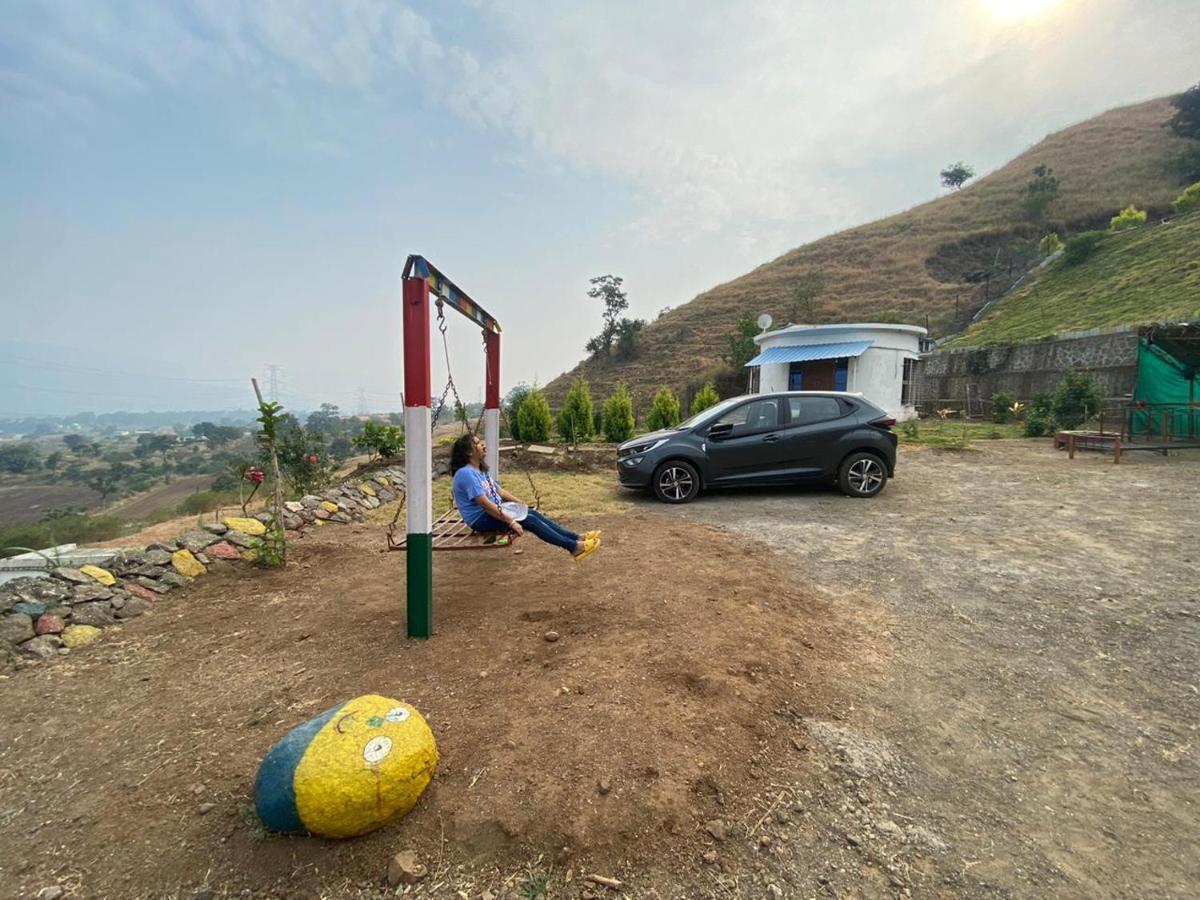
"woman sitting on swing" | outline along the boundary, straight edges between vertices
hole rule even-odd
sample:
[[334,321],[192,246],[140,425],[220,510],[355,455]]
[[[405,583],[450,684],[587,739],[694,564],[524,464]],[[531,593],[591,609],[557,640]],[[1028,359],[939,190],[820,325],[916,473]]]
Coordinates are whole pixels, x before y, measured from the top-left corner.
[[600,530],[587,532],[583,537],[564,528],[534,509],[528,509],[519,519],[501,507],[506,502],[523,507],[522,501],[501,488],[488,472],[485,456],[486,447],[483,441],[472,433],[461,435],[451,449],[452,492],[454,501],[464,521],[476,532],[513,532],[519,536],[528,530],[542,540],[567,550],[578,561],[598,549],[600,542]]

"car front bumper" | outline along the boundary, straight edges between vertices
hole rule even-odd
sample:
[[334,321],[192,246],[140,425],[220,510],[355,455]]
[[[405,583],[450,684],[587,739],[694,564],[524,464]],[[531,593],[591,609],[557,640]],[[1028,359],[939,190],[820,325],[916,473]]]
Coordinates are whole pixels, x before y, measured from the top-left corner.
[[643,456],[617,460],[616,466],[619,482],[622,487],[634,489],[646,489],[651,487],[655,462]]

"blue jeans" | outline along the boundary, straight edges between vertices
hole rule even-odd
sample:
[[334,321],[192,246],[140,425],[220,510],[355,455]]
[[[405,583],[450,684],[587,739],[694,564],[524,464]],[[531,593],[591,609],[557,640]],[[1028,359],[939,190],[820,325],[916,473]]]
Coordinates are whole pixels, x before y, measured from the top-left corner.
[[[525,519],[520,523],[526,531],[533,534],[543,541],[560,547],[573,554],[580,539],[579,535],[564,528],[535,510],[530,509]],[[471,526],[476,531],[508,531],[510,525],[489,515],[485,516]]]

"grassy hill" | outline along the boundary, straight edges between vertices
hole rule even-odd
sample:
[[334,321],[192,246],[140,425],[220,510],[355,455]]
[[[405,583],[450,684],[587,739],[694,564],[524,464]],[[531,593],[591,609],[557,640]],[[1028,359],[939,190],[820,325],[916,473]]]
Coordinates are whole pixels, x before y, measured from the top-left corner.
[[1079,265],[1069,266],[1059,258],[1031,281],[997,303],[981,320],[945,346],[965,347],[1014,342],[1050,336],[1056,333],[1137,323],[1186,320],[1200,316],[1200,211],[1160,224],[1107,235],[1090,257]]
[[[963,283],[963,273],[1002,263],[1005,276],[1018,277],[1032,256],[1014,250],[1014,243],[1030,249],[1049,227],[1077,229],[1107,225],[1108,218],[1129,203],[1165,214],[1180,190],[1165,165],[1185,144],[1163,126],[1173,109],[1165,98],[1110,111],[1051,135],[998,170],[965,188],[904,212],[806,244],[734,280],[711,289],[645,326],[639,354],[629,362],[586,360],[546,386],[552,405],[560,403],[573,375],[580,372],[591,382],[593,397],[604,397],[618,380],[628,384],[644,410],[647,396],[662,383],[679,389],[723,368],[725,337],[739,318],[769,312],[779,324],[797,319],[791,296],[799,279],[818,272],[827,287],[816,303],[816,321],[889,321],[925,325],[927,317],[935,335],[958,331],[984,303],[984,286]],[[1022,221],[1021,197],[1035,165],[1050,165],[1060,182],[1058,198],[1050,210],[1051,226],[1034,228]],[[991,283],[992,296],[1007,285]]]

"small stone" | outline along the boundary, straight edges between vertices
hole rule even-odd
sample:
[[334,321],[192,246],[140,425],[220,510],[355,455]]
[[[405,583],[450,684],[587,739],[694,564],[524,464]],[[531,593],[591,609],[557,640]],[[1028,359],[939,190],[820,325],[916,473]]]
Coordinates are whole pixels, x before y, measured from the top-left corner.
[[24,614],[14,614],[10,613],[0,618],[0,639],[14,645],[33,639],[36,634],[31,616]]
[[775,809],[774,817],[777,823],[782,824],[788,824],[790,821],[790,817],[787,811],[781,808]]
[[63,642],[57,635],[43,635],[32,639],[20,645],[21,650],[36,657],[47,659],[57,655],[58,650],[64,646]]
[[201,526],[203,529],[214,535],[220,536],[225,534],[229,530],[228,526],[223,523],[217,522],[206,523]]
[[341,524],[349,524],[352,520],[350,516],[342,511],[331,515],[331,521]]
[[175,549],[168,550],[162,545],[154,545],[144,553],[144,559],[146,564],[163,567],[168,566],[171,561],[171,556]]
[[241,554],[235,546],[227,541],[221,541],[208,547],[205,554],[214,559],[235,560],[240,558]]
[[314,517],[319,521],[329,520],[331,517],[331,512],[322,506],[323,507],[318,507],[312,510]]
[[124,620],[137,617],[143,614],[149,606],[149,602],[140,597],[130,596],[125,601],[122,607],[116,610],[115,615],[118,620]]
[[180,575],[191,578],[205,574],[207,570],[204,565],[198,561],[190,550],[183,548],[172,554],[172,565]]
[[874,823],[875,830],[882,834],[888,835],[894,837],[903,837],[903,830],[894,822],[887,819],[881,819]]
[[88,576],[95,581],[105,586],[110,586],[114,585],[116,580],[114,576],[110,571],[95,565],[84,565],[78,570],[83,574]]
[[157,542],[147,545],[147,553],[152,552],[165,553],[169,555],[178,549],[176,545]]
[[131,595],[152,602],[157,601],[158,595],[153,591],[137,583],[129,582],[123,586],[125,591]]
[[427,868],[419,862],[414,851],[407,850],[396,853],[389,864],[387,872],[387,878],[389,885],[412,884],[419,882],[427,876]]
[[107,601],[81,604],[72,609],[72,626],[89,626],[100,628],[114,624],[115,619]]
[[607,795],[611,790],[611,783],[608,777],[601,777],[597,784],[600,795]]
[[156,594],[162,594],[167,593],[172,586],[161,581],[141,576],[135,576],[127,580],[126,585],[127,589],[130,584],[137,584]]
[[65,581],[75,584],[88,584],[93,583],[93,579],[86,575],[79,568],[65,567],[59,567],[52,570],[52,575]]
[[790,740],[794,749],[802,752],[807,750],[807,745],[798,735],[792,735]]
[[767,886],[767,892],[769,900],[782,900],[784,895],[782,889],[778,886],[772,883]]
[[189,900],[215,900],[216,895],[213,889],[207,886],[203,886],[193,890],[189,897]]
[[288,512],[297,513],[304,509],[304,505],[297,501],[285,501],[283,505]]
[[65,895],[65,889],[58,885],[54,885],[41,888],[36,895],[37,900],[61,900]]
[[161,566],[147,563],[128,570],[124,573],[125,577],[138,576],[154,579],[158,579],[167,573],[168,569]]
[[[246,535],[260,536],[266,533],[266,526],[260,521],[254,518],[232,517],[227,517],[223,521],[226,526],[232,531],[236,531]],[[226,539],[230,539],[227,532]]]
[[176,540],[180,548],[188,550],[193,554],[201,552],[210,545],[216,542],[216,536],[205,530],[193,529],[180,535]]
[[211,802],[200,803],[197,810],[200,815],[206,815],[216,807],[216,804]]
[[705,863],[712,865],[716,863],[719,855],[715,849],[710,849],[702,854],[702,858]]
[[72,605],[112,599],[113,593],[109,588],[96,584],[78,585],[72,589],[71,596],[66,602]]
[[44,614],[46,610],[45,604],[35,602],[23,601],[17,603],[12,607],[11,612],[17,614],[22,614],[30,617],[36,619]]
[[102,635],[102,630],[97,627],[87,625],[73,624],[65,629],[61,635],[64,645],[72,650],[92,643]]
[[36,635],[57,634],[61,633],[65,630],[66,625],[62,618],[54,615],[44,614],[37,619],[35,626]]
[[714,819],[706,823],[705,829],[710,836],[716,841],[721,842],[725,841],[728,835],[727,827],[723,821],[719,819]]
[[275,514],[269,511],[263,511],[255,514],[254,518],[265,526],[270,526]]
[[550,630],[545,632],[543,636],[545,641],[552,643],[559,640],[559,633],[554,630]]
[[298,530],[303,524],[303,520],[297,515],[284,515],[283,520],[285,529],[290,530]]
[[761,848],[768,849],[772,844],[772,839],[770,835],[766,834],[761,834],[758,840],[758,843]]
[[251,548],[257,543],[255,539],[246,533],[233,529],[231,529],[224,535],[226,542],[243,549],[247,549]]

